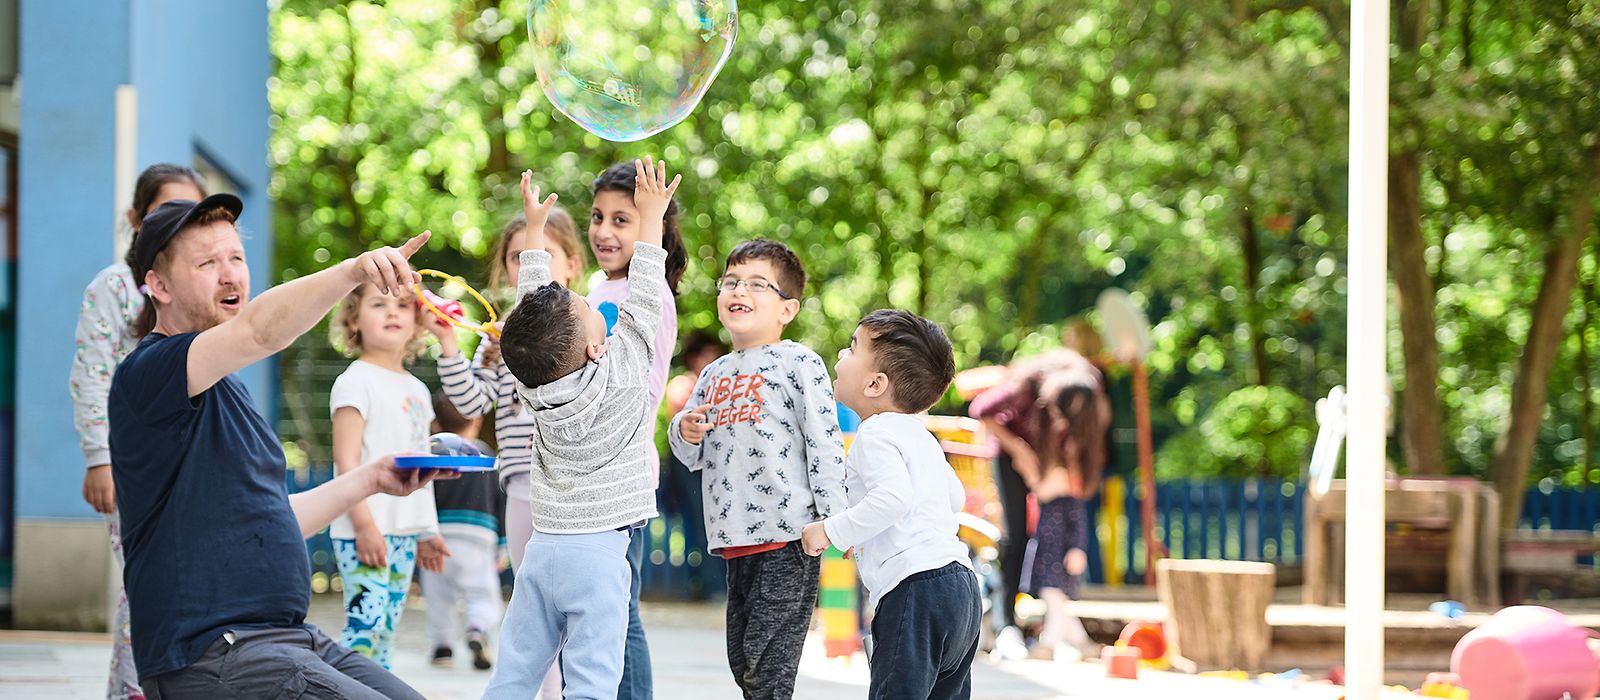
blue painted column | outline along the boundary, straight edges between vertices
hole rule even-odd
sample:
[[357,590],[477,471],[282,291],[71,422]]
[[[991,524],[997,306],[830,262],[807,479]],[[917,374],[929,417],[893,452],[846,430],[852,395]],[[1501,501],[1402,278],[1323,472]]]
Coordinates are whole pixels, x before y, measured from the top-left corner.
[[[95,628],[103,618],[108,571],[104,524],[80,497],[84,466],[68,390],[75,325],[85,285],[112,260],[116,195],[115,186],[115,94],[119,85],[133,85],[138,95],[136,154],[138,168],[165,161],[194,166],[200,158],[224,173],[247,205],[241,224],[252,275],[252,293],[260,294],[273,279],[267,152],[269,110],[266,91],[271,72],[267,3],[202,0],[23,0],[21,7],[19,166],[16,379],[17,407],[15,460],[16,532],[14,605],[18,626]],[[269,420],[276,420],[277,366],[269,360],[240,373]]]

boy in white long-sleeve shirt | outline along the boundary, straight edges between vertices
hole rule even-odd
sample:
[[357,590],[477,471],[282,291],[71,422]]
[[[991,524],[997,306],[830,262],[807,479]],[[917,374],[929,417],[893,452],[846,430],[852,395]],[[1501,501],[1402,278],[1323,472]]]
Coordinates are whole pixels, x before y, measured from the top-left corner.
[[804,527],[802,540],[808,554],[819,555],[830,545],[854,550],[855,562],[875,613],[872,622],[871,697],[970,698],[971,666],[976,653],[982,612],[980,594],[964,545],[957,539],[957,519],[965,494],[936,439],[925,429],[919,416],[942,397],[954,374],[953,352],[946,336],[936,324],[904,311],[879,309],[862,320],[835,367],[837,398],[863,418],[845,465],[850,508]]

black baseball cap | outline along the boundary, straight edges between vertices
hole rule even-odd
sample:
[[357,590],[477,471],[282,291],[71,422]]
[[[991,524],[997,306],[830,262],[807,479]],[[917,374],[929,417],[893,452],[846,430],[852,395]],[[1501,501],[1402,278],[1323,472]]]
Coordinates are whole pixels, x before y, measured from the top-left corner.
[[236,220],[242,214],[243,202],[236,195],[219,193],[208,196],[197,202],[193,200],[169,200],[145,217],[134,241],[136,263],[141,270],[150,270],[157,256],[181,230],[190,224],[199,212],[220,208],[228,210]]

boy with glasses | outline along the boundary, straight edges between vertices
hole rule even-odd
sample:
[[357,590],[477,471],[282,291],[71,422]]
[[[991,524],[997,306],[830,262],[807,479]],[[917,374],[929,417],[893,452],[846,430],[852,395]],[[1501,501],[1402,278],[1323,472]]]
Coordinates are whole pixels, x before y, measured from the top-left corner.
[[786,245],[758,238],[737,246],[729,255],[718,288],[718,316],[731,337],[733,351],[709,364],[701,373],[686,408],[671,423],[668,437],[675,455],[690,469],[702,472],[708,550],[728,561],[727,643],[730,667],[746,698],[791,698],[811,613],[817,599],[821,561],[805,554],[800,542],[803,527],[845,508],[844,455],[832,384],[822,359],[808,347],[782,339],[783,330],[798,314],[807,275],[798,257]]

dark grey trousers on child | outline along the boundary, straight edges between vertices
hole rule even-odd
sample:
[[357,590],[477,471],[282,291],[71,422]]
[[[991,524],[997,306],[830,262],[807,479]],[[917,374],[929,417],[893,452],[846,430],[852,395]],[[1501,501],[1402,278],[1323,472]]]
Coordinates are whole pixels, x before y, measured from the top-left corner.
[[904,580],[879,601],[871,626],[872,639],[871,678],[868,698],[872,700],[909,698],[922,699],[966,699],[971,697],[971,667],[977,651],[982,614],[981,600],[975,575],[968,567],[953,562],[940,568],[914,574]]
[[727,605],[727,646],[730,667],[737,683],[748,700],[787,700],[792,697],[802,651],[812,612],[817,602],[820,579],[820,559],[805,554],[800,543],[796,540],[777,550],[733,558],[727,561],[728,598]]

